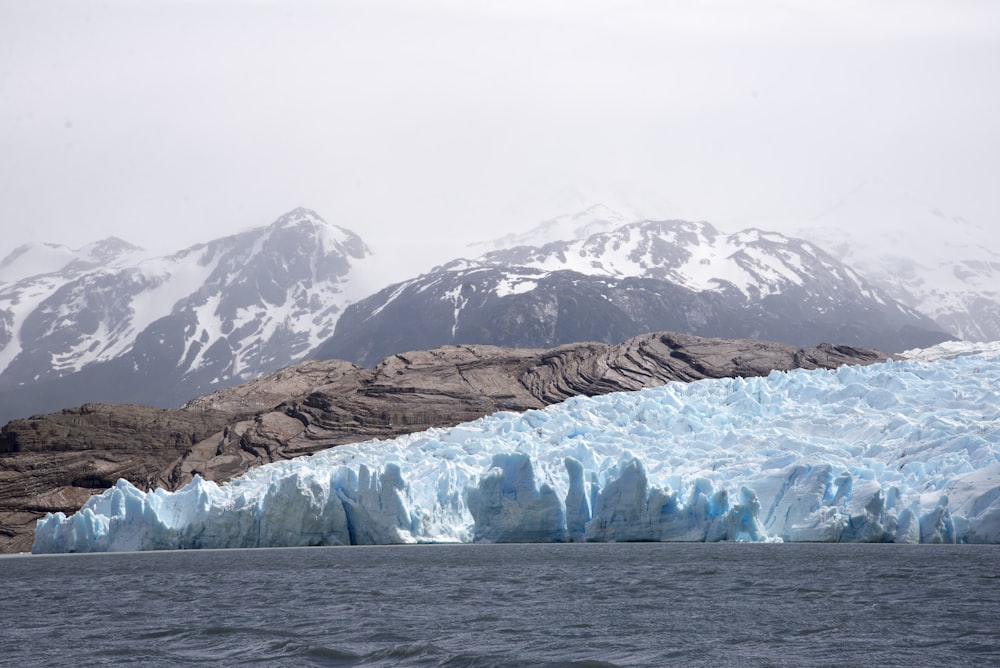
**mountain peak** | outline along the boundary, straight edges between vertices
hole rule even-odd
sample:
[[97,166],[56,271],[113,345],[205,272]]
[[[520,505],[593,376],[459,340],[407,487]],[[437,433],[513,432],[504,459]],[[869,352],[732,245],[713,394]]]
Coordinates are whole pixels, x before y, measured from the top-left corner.
[[712,337],[772,338],[796,345],[811,345],[820,340],[894,350],[929,345],[948,338],[926,318],[909,310],[873,288],[849,268],[806,241],[754,228],[726,235],[707,222],[639,220],[582,238],[493,250],[473,260],[457,260],[351,304],[338,321],[335,334],[316,354],[367,364],[392,354],[435,345],[475,343],[535,348],[579,341],[612,341],[646,331],[671,330]]
[[291,210],[273,223],[189,247],[168,256],[156,256],[113,236],[77,249],[33,243],[14,252],[0,263],[0,413],[4,418],[92,400],[124,400],[171,405],[197,393],[297,361],[333,334],[334,324],[349,301],[357,264],[370,253],[362,240],[351,231],[329,224],[309,208]]
[[[635,216],[630,216],[603,204],[596,203],[576,213],[569,216],[573,220],[605,219],[610,221],[619,220],[626,222],[630,222],[638,218]],[[557,219],[566,217],[565,216],[555,218]]]
[[0,261],[0,283],[14,282],[31,277],[58,271],[79,257],[79,252],[62,245],[49,243],[31,242],[17,247]]
[[304,223],[310,223],[314,225],[319,225],[330,226],[315,210],[304,207],[298,207],[281,216],[270,226],[276,228],[293,227],[298,226]]
[[90,259],[105,261],[119,257],[126,254],[142,252],[143,248],[130,243],[116,236],[110,236],[106,238],[85,246],[81,251],[87,255]]
[[372,254],[359,236],[351,230],[329,223],[314,210],[304,207],[298,207],[286,213],[265,229],[270,235],[280,231],[294,231],[308,235],[326,252],[336,249],[356,259],[362,259]]
[[491,250],[497,250],[522,246],[543,246],[551,242],[585,239],[591,235],[608,232],[627,224],[639,221],[642,217],[627,214],[600,203],[595,203],[580,209],[576,213],[566,214],[545,220],[523,233],[511,233],[493,240],[472,244],[472,248]]

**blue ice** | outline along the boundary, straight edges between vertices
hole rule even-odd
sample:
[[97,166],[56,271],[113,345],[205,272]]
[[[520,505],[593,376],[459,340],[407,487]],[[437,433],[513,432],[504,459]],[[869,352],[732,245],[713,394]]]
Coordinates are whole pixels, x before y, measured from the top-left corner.
[[198,478],[176,492],[139,490],[123,479],[72,515],[50,514],[38,522],[33,552],[60,552],[432,542],[643,541],[785,541],[1000,542],[1000,355],[954,349],[946,355],[914,354],[914,359],[833,370],[773,372],[766,377],[708,380],[590,398],[578,397],[543,410],[497,414],[455,427],[336,447],[315,455],[259,467],[221,486]]

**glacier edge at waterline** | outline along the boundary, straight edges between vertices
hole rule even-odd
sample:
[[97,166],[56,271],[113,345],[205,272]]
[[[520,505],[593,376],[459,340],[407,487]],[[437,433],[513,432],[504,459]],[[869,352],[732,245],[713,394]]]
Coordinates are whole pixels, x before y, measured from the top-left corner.
[[139,490],[125,481],[92,498],[75,515],[51,514],[38,521],[33,553],[432,542],[667,541],[787,541],[1000,542],[1000,346],[944,344],[935,351],[910,351],[913,359],[832,370],[773,372],[766,377],[679,382],[636,392],[573,398],[559,405],[520,414],[500,413],[452,428],[434,429],[393,439],[338,446],[312,456],[262,466],[222,485],[197,478],[177,492]]

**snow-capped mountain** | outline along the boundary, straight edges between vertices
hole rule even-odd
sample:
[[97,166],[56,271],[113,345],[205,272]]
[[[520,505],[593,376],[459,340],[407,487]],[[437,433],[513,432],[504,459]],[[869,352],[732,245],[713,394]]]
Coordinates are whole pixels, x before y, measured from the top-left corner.
[[795,234],[814,240],[898,300],[934,319],[941,328],[962,339],[973,341],[990,341],[1000,339],[1000,234],[997,230],[945,212],[902,188],[883,182],[865,182],[833,207],[798,229]]
[[[115,238],[108,238],[75,251],[53,244],[33,244],[18,247],[0,263],[0,378],[13,365],[31,369],[22,374],[32,381],[72,369],[75,360],[85,356],[101,357],[101,350],[89,350],[90,337],[103,327],[102,338],[107,350],[114,351],[113,330],[120,328],[121,314],[116,312],[122,304],[108,302],[102,293],[101,280],[87,285],[80,280],[87,276],[110,276],[141,260],[143,250]],[[94,306],[94,318],[80,318],[80,305],[88,301]],[[45,357],[44,363],[36,368],[30,365],[39,354]],[[38,355],[24,350],[34,345]]]
[[395,284],[346,308],[333,337],[317,351],[316,357],[337,357],[368,365],[395,353],[453,343],[481,343],[525,347],[549,347],[567,342],[587,340],[613,342],[647,331],[672,330],[704,336],[766,339],[806,346],[828,341],[896,351],[933,344],[948,338],[932,321],[895,301],[814,244],[753,228],[726,236],[706,222],[643,221],[581,239],[490,252],[474,260],[456,260],[410,281]]
[[566,214],[545,220],[524,233],[509,233],[494,240],[470,244],[469,248],[475,251],[484,252],[522,246],[540,246],[550,243],[569,240],[584,239],[594,234],[606,233],[626,224],[642,220],[643,216],[637,212],[625,213],[602,204],[593,204],[574,214]]
[[312,211],[298,208],[268,226],[194,246],[167,257],[157,257],[117,239],[108,239],[76,251],[53,245],[21,246],[0,263],[0,390],[5,418],[28,411],[50,410],[89,401],[125,401],[164,405],[177,404],[207,390],[248,379],[299,360],[329,336],[349,297],[345,291],[354,264],[370,254],[359,236],[326,222]]

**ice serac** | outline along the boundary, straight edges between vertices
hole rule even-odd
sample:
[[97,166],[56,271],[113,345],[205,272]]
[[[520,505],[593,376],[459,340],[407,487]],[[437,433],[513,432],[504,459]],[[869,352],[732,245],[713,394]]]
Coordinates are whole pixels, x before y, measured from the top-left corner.
[[933,353],[918,351],[915,359],[831,370],[776,371],[765,377],[704,380],[594,397],[576,397],[542,410],[497,414],[448,429],[434,429],[389,440],[339,446],[308,457],[259,467],[221,486],[198,478],[177,492],[144,492],[123,481],[87,502],[76,515],[51,514],[38,522],[33,552],[51,552],[259,546],[492,541],[789,541],[1000,542],[1000,355],[950,345]]

